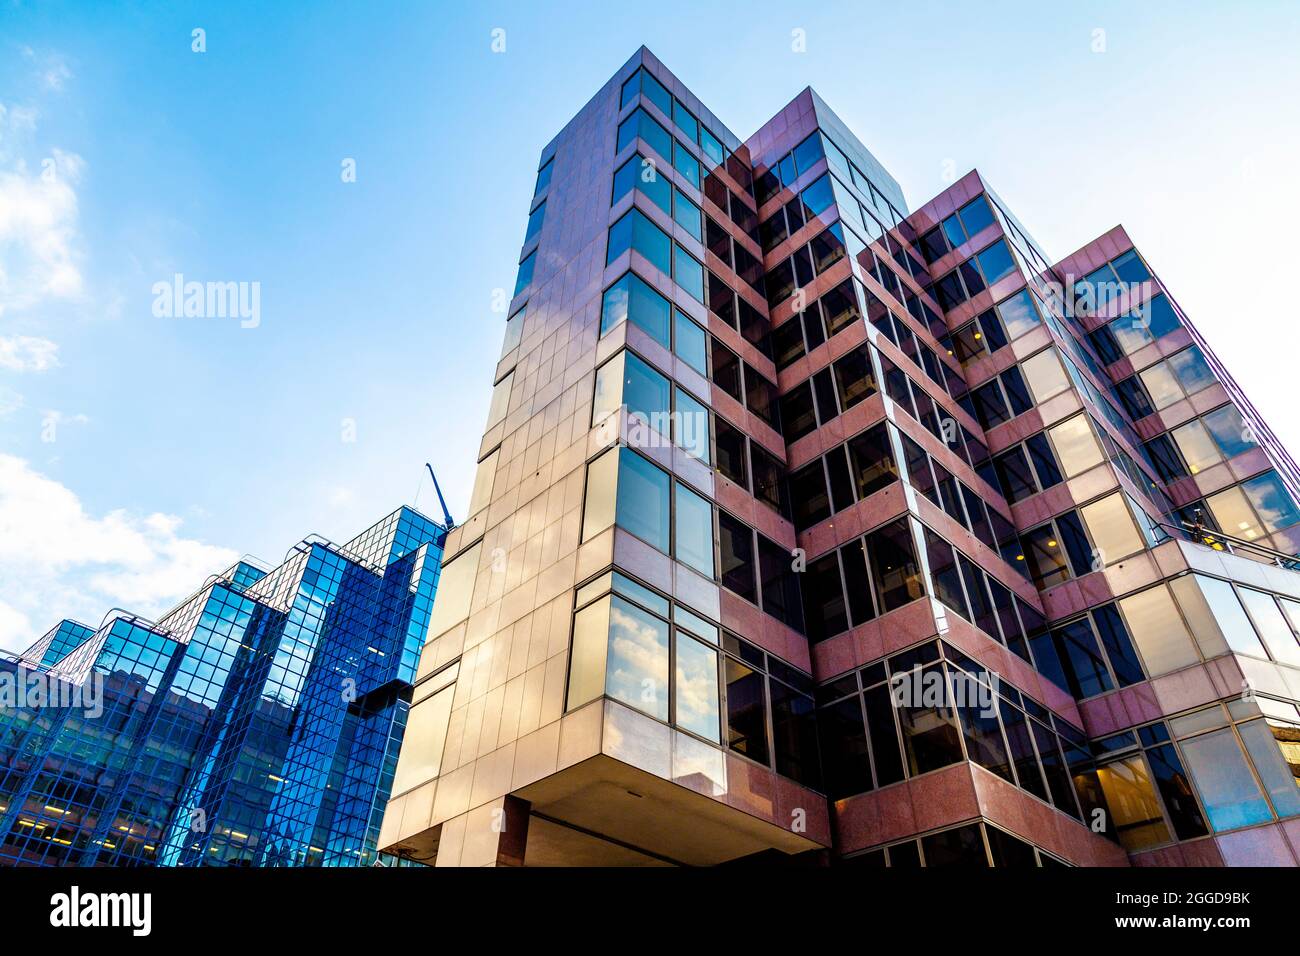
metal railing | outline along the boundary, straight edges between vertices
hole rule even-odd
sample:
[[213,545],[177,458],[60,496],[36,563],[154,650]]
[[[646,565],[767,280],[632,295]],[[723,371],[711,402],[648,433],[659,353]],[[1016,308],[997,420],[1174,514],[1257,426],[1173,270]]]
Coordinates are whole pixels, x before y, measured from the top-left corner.
[[1210,528],[1201,521],[1191,522],[1184,521],[1176,525],[1159,522],[1155,525],[1169,534],[1218,551],[1245,556],[1291,571],[1300,571],[1300,557],[1273,549],[1251,541],[1233,536]]

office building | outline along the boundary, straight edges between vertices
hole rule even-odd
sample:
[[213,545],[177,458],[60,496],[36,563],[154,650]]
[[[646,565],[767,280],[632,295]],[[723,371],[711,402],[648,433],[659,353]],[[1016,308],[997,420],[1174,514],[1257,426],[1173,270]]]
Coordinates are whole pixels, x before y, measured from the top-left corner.
[[451,533],[381,847],[435,865],[655,865],[1074,866],[1295,864],[1300,857],[1300,573],[1300,472],[1121,226],[1054,260],[976,170],[914,208],[889,172],[810,88],[743,142],[643,47],[542,150],[467,520]]

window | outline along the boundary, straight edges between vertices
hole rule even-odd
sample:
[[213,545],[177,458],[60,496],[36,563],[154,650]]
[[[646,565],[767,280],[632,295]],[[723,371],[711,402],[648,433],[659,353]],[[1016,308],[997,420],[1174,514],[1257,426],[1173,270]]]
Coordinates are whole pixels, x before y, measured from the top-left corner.
[[853,284],[845,282],[824,294],[818,302],[823,316],[828,334],[833,336],[861,319]]
[[1051,523],[1024,533],[1021,537],[1023,544],[1023,556],[1028,566],[1031,581],[1042,590],[1067,580],[1069,576],[1069,569],[1064,551],[1061,545],[1054,527]]
[[623,349],[598,369],[596,377],[592,424],[596,424],[622,406],[626,406],[629,416],[635,416],[647,425],[663,433],[669,431],[670,385],[666,378],[633,353]]
[[923,596],[923,589],[910,529],[905,519],[897,521],[867,535],[867,550],[871,560],[871,572],[878,606],[882,613],[895,609]]
[[614,523],[625,530],[665,553],[670,553],[669,504],[669,478],[667,474],[629,448],[621,446],[608,451],[588,465],[587,492],[584,508],[583,541],[589,540]]
[[[1060,665],[1056,673],[1048,674],[1054,681],[1080,700],[1109,691],[1113,686],[1089,619],[1085,617],[1059,626],[1035,639],[1034,643],[1035,659],[1042,665],[1047,663]],[[1048,648],[1049,639],[1053,646]]]
[[675,555],[678,560],[700,572],[711,581],[714,575],[713,531],[712,508],[708,501],[688,489],[682,483],[677,483],[674,490],[676,510],[675,517],[676,539]]
[[1118,602],[1133,639],[1145,663],[1148,674],[1153,677],[1199,662],[1199,656],[1177,607],[1164,586],[1158,586],[1125,598]]
[[583,520],[582,541],[588,541],[614,524],[616,513],[619,457],[620,449],[614,447],[588,464]]
[[1300,513],[1275,472],[1267,472],[1238,486],[1227,489],[1208,498],[1206,503],[1218,526],[1227,534],[1248,540],[1255,540],[1265,535],[1291,526],[1300,521]]
[[668,180],[658,174],[656,162],[637,153],[626,162],[614,173],[611,205],[615,205],[624,195],[633,190],[639,190],[666,214],[671,214],[673,188]]
[[750,602],[755,602],[757,597],[753,544],[753,534],[750,528],[723,511],[718,511],[720,559],[720,577],[722,585]]
[[707,158],[715,167],[723,164],[725,157],[725,148],[708,129],[701,125],[700,130],[700,143],[703,152]]
[[668,679],[669,656],[667,623],[620,596],[606,596],[575,614],[567,709],[576,708],[603,694],[664,721],[668,719],[669,684]]
[[694,187],[699,190],[701,182],[701,172],[699,162],[682,143],[674,141],[673,147],[673,167]]
[[1119,350],[1126,355],[1131,354],[1158,338],[1182,327],[1167,297],[1161,293],[1134,309],[1129,313],[1113,320],[1107,325]]
[[1262,538],[1266,533],[1249,503],[1242,488],[1238,486],[1227,489],[1208,498],[1206,504],[1216,524],[1229,535],[1251,541]]
[[624,320],[630,321],[649,335],[652,339],[665,348],[670,346],[669,327],[670,308],[668,301],[634,273],[628,272],[607,289],[603,296],[600,333],[602,337]]
[[764,611],[795,630],[802,631],[804,626],[798,579],[792,567],[792,555],[785,549],[760,534],[758,538],[759,564],[762,581],[762,607]]
[[638,209],[633,208],[610,227],[606,263],[611,263],[628,250],[638,252],[652,265],[666,275],[671,275],[671,242],[665,234]]
[[679,100],[674,99],[672,106],[672,116],[674,123],[681,132],[693,143],[698,142],[699,134],[699,125],[697,120]]
[[1032,296],[1026,288],[995,305],[1008,339],[1013,340],[1037,327],[1041,321]]
[[715,420],[715,449],[718,471],[725,477],[748,491],[746,439],[743,433],[718,416]]
[[751,471],[753,475],[753,494],[756,499],[768,505],[784,516],[789,517],[791,513],[790,504],[786,483],[784,465],[755,442],[750,445]]
[[900,747],[901,736],[896,724],[896,711],[891,687],[884,682],[867,690],[862,697],[867,720],[877,786],[882,787],[904,779],[905,773]]
[[992,285],[1001,279],[1015,271],[1016,265],[1012,254],[1009,249],[1005,240],[1000,239],[995,242],[977,254],[976,258],[987,285]]
[[690,367],[706,377],[708,373],[707,364],[708,338],[707,333],[697,324],[679,311],[674,311],[674,352]]
[[1300,645],[1297,645],[1296,638],[1274,599],[1270,594],[1247,588],[1238,588],[1237,592],[1246,607],[1258,633],[1267,647],[1271,657],[1276,661],[1300,667]]
[[[1276,813],[1282,817],[1300,815],[1300,792],[1297,788],[1300,777],[1294,754],[1297,729],[1294,725],[1268,720],[1256,720],[1237,725],[1241,739],[1262,781]],[[1282,758],[1284,753],[1291,755],[1286,759]]]
[[1230,646],[1234,651],[1261,658],[1267,656],[1261,643],[1231,584],[1227,582],[1197,574],[1181,576],[1170,582],[1170,587],[1204,658],[1209,659],[1228,652]]
[[665,553],[669,553],[669,476],[644,458],[627,448],[621,448],[618,480],[616,521],[619,526]]
[[525,246],[539,233],[544,222],[547,203],[544,201],[533,210],[528,219],[524,241]]
[[1104,460],[1104,456],[1090,425],[1086,415],[1078,415],[1049,429],[1048,434],[1065,478],[1072,478],[1099,464]]
[[727,743],[730,748],[764,765],[769,763],[767,720],[766,680],[762,673],[728,655],[725,659],[727,718]]
[[1080,508],[1079,512],[1087,528],[1095,548],[1094,554],[1103,568],[1144,549],[1144,542],[1137,529],[1123,494],[1113,494]]
[[818,216],[835,203],[835,197],[832,190],[830,176],[827,174],[820,177],[802,191],[801,197],[806,215],[804,220],[810,220]]
[[1155,409],[1151,398],[1139,377],[1135,375],[1123,380],[1116,384],[1115,391],[1130,418],[1135,421],[1153,413]]
[[440,584],[445,585],[437,590],[430,616],[427,633],[430,639],[440,636],[468,617],[470,610],[476,581],[481,544],[476,544],[442,566],[440,573]]
[[946,606],[968,620],[972,617],[965,598],[954,551],[949,543],[927,528],[924,533],[927,562],[936,598]]
[[671,161],[672,155],[673,139],[663,126],[642,109],[640,107],[619,125],[616,152],[621,152],[639,137],[666,161]]
[[519,345],[522,337],[523,327],[527,309],[525,305],[507,320],[501,354],[502,358]]
[[401,750],[392,785],[392,793],[398,794],[439,776],[442,756],[446,741],[455,689],[454,684],[436,693],[431,697],[416,704],[410,710],[402,740],[405,746]]
[[1270,532],[1278,531],[1300,522],[1300,514],[1290,494],[1285,488],[1277,474],[1271,471],[1245,482],[1240,486],[1265,528]]
[[810,240],[809,247],[817,275],[821,274],[846,254],[843,237],[843,230],[841,224],[836,223]]
[[[1015,780],[1012,771],[996,708],[986,707],[970,699],[975,695],[968,693],[958,700],[957,710],[970,760],[993,773],[1014,784]],[[974,680],[970,676],[952,669],[949,676],[954,679]]]
[[869,347],[864,345],[835,362],[833,366],[840,404],[845,411],[876,392],[875,379]]
[[1260,790],[1231,729],[1226,728],[1179,742],[1180,748],[1199,792],[1211,825],[1217,833],[1271,820],[1272,816],[1268,804]]
[[832,510],[826,482],[823,460],[819,458],[790,475],[789,481],[792,501],[793,517],[796,529],[803,530],[830,516]]
[[513,295],[517,297],[523,291],[531,284],[533,277],[537,254],[535,250],[519,263],[516,286]]
[[698,301],[704,303],[704,273],[702,265],[681,247],[674,244],[673,249],[673,277],[677,285]]
[[952,333],[952,348],[950,354],[954,355],[964,368],[976,361],[999,350],[1008,343],[995,312],[990,309]]
[[1008,420],[1012,417],[1007,405],[999,380],[995,378],[976,389],[972,394],[975,415],[980,421],[983,428],[987,431]]
[[853,696],[821,709],[818,718],[827,793],[833,800],[873,790],[870,756],[861,706],[857,696]]
[[898,480],[899,474],[894,460],[887,429],[882,423],[850,439],[847,445],[851,473],[859,500],[865,498]]
[[485,428],[489,430],[502,421],[505,417],[508,409],[514,372],[513,370],[497,382],[494,387],[490,402],[487,422]]
[[1020,367],[1022,372],[1036,403],[1041,404],[1068,388],[1071,384],[1053,347],[1038,353],[1023,362]]
[[775,764],[775,768],[778,773],[811,787],[820,788],[822,784],[817,739],[816,708],[812,697],[793,688],[772,676],[769,680]]
[[1208,432],[1199,420],[1194,420],[1173,430],[1170,434],[1180,453],[1189,473],[1194,475],[1222,461],[1222,455]]
[[1225,458],[1230,458],[1256,447],[1253,429],[1247,425],[1238,409],[1229,403],[1203,416],[1201,420]]
[[591,424],[595,426],[622,407],[623,399],[624,369],[628,353],[624,351],[620,351],[596,371]]
[[720,389],[738,402],[744,401],[741,381],[741,363],[737,356],[717,339],[710,337],[711,352],[712,380]]
[[1019,445],[994,458],[994,465],[1002,493],[1008,502],[1016,502],[1037,493],[1038,489],[1035,482],[1024,447]]
[[1216,380],[1196,345],[1172,356],[1167,360],[1143,370],[1136,377],[1140,379],[1155,409],[1160,410],[1215,383]]
[[[720,641],[717,626],[620,573],[607,572],[577,590],[578,609],[574,617],[566,709],[572,710],[605,695],[666,722],[671,718],[674,725],[715,743],[721,742],[718,652],[706,644]],[[669,616],[676,625],[676,631],[668,623]]]
[[468,511],[468,515],[472,516],[477,514],[490,503],[500,451],[499,447],[478,463]]
[[916,776],[964,760],[957,723],[951,708],[951,696],[941,665],[935,664],[923,670],[911,671],[896,676],[892,687],[910,776]]
[[675,222],[682,227],[697,240],[703,240],[703,218],[700,208],[678,190],[674,190],[673,203],[673,217]]
[[959,210],[957,214],[968,238],[973,238],[985,228],[994,223],[993,215],[985,196],[981,194]]
[[847,608],[844,597],[844,588],[841,576],[838,552],[832,552],[808,564],[802,577],[803,595],[809,640],[815,642],[840,633],[848,628]]
[[673,99],[661,83],[643,68],[639,68],[625,83],[621,91],[621,99],[620,108],[627,107],[639,93],[643,95],[667,116],[672,114]]
[[705,464],[710,464],[710,446],[709,411],[704,405],[679,387],[674,387],[675,407],[674,439],[677,445]]
[[545,162],[539,170],[537,175],[534,195],[535,197],[539,195],[548,188],[552,175],[554,166],[553,157]]
[[1045,489],[1060,483],[1064,479],[1049,441],[1043,433],[1033,435],[1025,441],[1025,447],[1037,478],[1040,489]]
[[720,737],[719,690],[719,668],[717,651],[679,631],[676,635],[675,688],[675,722],[678,726],[710,741],[719,742]]
[[1144,759],[1140,754],[1098,767],[1097,776],[1112,814],[1114,829],[1122,845],[1131,852],[1168,842],[1170,835]]
[[749,364],[744,364],[745,401],[746,407],[760,419],[780,433],[780,420],[778,416],[777,387],[757,372]]

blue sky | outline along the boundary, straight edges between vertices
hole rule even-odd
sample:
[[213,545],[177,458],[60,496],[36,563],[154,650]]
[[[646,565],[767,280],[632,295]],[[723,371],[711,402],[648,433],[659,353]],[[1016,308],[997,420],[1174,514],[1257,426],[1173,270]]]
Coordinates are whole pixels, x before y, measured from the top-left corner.
[[[1299,333],[1280,280],[1292,274],[1289,226],[1300,221],[1294,170],[1300,155],[1300,13],[1294,3],[936,4],[540,4],[322,3],[24,4],[0,6],[0,648],[19,648],[66,614],[94,623],[115,604],[154,615],[241,552],[273,561],[309,532],[344,540],[404,501],[437,513],[421,465],[432,459],[457,516],[467,504],[504,316],[492,312],[493,290],[511,287],[539,150],[641,43],[647,44],[743,139],[808,84],[813,85],[897,177],[914,207],[944,187],[944,168],[980,168],[1052,257],[1061,257],[1121,221],[1285,441],[1300,447],[1291,379]],[[178,273],[193,281],[259,283],[260,322],[155,316],[153,285]],[[791,50],[794,29],[806,31],[806,53]],[[505,29],[505,52],[492,52],[493,29]],[[192,51],[194,28],[205,30],[206,52]],[[340,176],[346,159],[355,160],[356,182]]]

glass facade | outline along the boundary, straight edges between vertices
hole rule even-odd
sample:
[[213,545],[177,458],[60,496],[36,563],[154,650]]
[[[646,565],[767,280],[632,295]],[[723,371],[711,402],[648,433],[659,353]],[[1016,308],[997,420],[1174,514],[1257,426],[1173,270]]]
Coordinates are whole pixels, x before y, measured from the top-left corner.
[[439,576],[445,528],[404,507],[341,547],[313,537],[295,547],[282,565],[269,571],[241,561],[154,623],[128,616],[113,617],[97,629],[64,621],[16,660],[0,664],[0,680],[27,693],[0,708],[0,864],[27,866],[358,866],[376,863],[379,831],[410,709],[412,686]]

